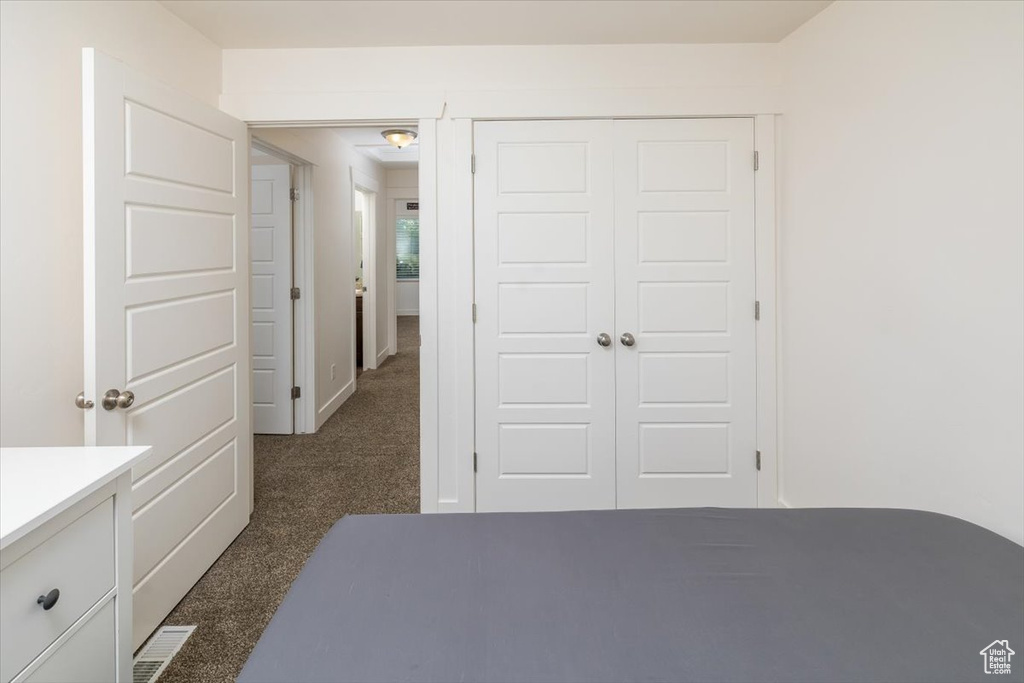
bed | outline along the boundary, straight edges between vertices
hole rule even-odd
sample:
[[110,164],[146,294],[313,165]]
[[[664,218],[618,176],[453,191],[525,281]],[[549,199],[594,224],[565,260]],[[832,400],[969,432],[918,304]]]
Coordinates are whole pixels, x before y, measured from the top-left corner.
[[1012,672],[995,680],[1021,680],[1024,673],[1024,547],[966,521],[932,513],[885,509],[758,510],[702,508],[541,513],[346,516],[321,541],[260,639],[238,679],[239,683],[322,682],[433,682],[808,681],[987,681],[985,648],[998,640],[1022,653],[1011,659]]

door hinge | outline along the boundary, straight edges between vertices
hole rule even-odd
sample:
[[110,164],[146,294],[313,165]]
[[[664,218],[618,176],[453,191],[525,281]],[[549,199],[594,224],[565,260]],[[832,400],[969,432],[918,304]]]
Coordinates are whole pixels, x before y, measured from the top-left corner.
[[295,400],[301,398],[301,388],[298,386],[293,386],[291,389],[291,399]]
[[760,320],[760,303],[759,301],[755,301],[754,306],[754,316],[756,321]]
[[472,304],[472,322],[475,323],[477,322],[477,306],[474,302],[474,304]]
[[473,470],[475,474],[477,471],[477,467],[478,457],[476,452],[474,452],[473,455]]
[[753,159],[754,171],[758,171],[759,169],[759,153],[756,151],[754,151]]
[[476,169],[476,158],[474,153],[472,156],[471,154],[471,173],[475,175]]
[[299,287],[292,287],[290,290],[290,300],[296,300],[300,299],[301,295],[301,291]]
[[293,201],[297,201],[299,198],[299,191],[295,188],[290,188],[290,194],[289,192],[290,200]]
[[757,472],[761,470],[761,453],[758,449],[758,451],[755,451],[756,455],[755,462]]

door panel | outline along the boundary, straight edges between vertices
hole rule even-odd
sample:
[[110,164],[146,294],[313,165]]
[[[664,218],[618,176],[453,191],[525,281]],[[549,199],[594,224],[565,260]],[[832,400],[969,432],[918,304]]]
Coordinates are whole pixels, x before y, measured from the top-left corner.
[[631,332],[637,341],[632,347],[616,343],[616,440],[618,507],[756,506],[756,439],[754,289],[753,122],[749,119],[615,121],[615,189],[616,221],[615,272],[617,333]]
[[597,345],[597,334],[613,330],[612,148],[610,121],[479,123],[474,128],[477,169],[475,181],[476,302],[479,310],[476,331],[478,509],[482,511],[614,508],[615,502],[614,429],[614,349]]
[[252,348],[253,360],[253,432],[261,434],[293,434],[293,404],[290,391],[293,385],[292,324],[293,305],[290,296],[292,281],[292,258],[291,249],[292,221],[290,193],[290,165],[261,165],[252,166],[251,253]]
[[[248,522],[251,487],[251,433],[249,417],[248,178],[248,134],[245,124],[126,68],[123,64],[92,50],[84,50],[85,347],[86,393],[96,406],[85,413],[86,445],[153,445],[153,454],[133,470],[133,500],[137,555],[135,559],[133,646],[138,647]],[[100,401],[110,389],[133,391],[134,404],[107,411]]]

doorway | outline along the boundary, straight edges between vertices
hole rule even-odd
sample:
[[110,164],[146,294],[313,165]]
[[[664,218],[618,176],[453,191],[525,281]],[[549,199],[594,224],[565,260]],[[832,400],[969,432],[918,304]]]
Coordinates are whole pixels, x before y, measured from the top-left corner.
[[362,371],[375,369],[378,365],[377,356],[376,298],[378,290],[376,261],[377,241],[376,192],[366,188],[371,185],[380,188],[377,184],[365,177],[358,177],[353,170],[353,234],[355,242],[352,252],[354,257],[353,269],[354,273],[355,319],[354,329],[355,371],[357,377]]

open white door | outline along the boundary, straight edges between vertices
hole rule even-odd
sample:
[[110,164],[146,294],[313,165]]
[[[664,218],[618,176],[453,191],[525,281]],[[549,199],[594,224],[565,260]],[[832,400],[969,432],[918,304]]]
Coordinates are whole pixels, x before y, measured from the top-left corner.
[[248,260],[248,133],[245,124],[130,70],[121,63],[88,48],[83,53],[85,314],[85,394],[96,406],[86,412],[85,429],[87,445],[153,445],[153,456],[133,470],[134,542],[134,602],[133,647],[138,647],[248,523],[251,495],[251,461]]
[[251,279],[253,377],[253,432],[260,434],[293,434],[293,401],[291,394],[293,383],[293,362],[292,349],[293,327],[291,290],[292,282],[292,220],[290,192],[291,170],[288,164],[252,166],[251,251],[252,274]]

